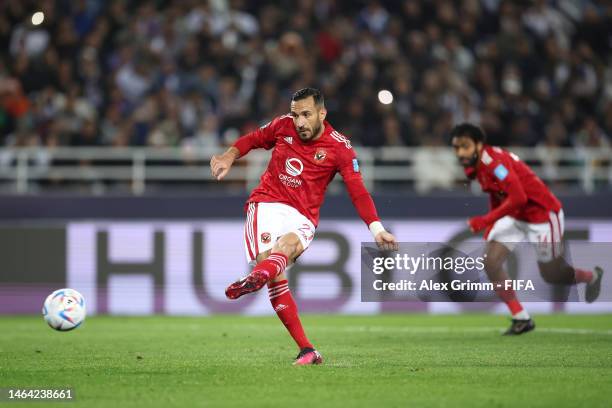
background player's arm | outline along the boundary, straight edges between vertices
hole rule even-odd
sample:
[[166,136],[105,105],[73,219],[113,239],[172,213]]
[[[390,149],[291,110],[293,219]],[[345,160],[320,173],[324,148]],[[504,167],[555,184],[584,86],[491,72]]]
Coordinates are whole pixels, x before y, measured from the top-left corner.
[[500,198],[493,194],[489,194],[489,211],[491,211],[497,208],[501,203],[501,202]]
[[222,180],[229,171],[235,160],[246,155],[252,149],[260,148],[271,149],[275,144],[275,131],[281,118],[276,118],[271,122],[264,126],[239,138],[236,142],[221,155],[214,155],[210,163],[212,175],[218,180]]
[[378,216],[376,208],[372,198],[365,186],[362,178],[354,151],[350,148],[341,159],[339,170],[343,179],[352,202],[362,220],[367,224],[374,237],[376,242],[381,249],[388,250],[398,250],[398,245],[394,236],[385,230]]
[[500,184],[503,191],[507,196],[500,204],[496,197],[490,197],[491,210],[483,216],[478,216],[471,218],[468,222],[472,231],[477,232],[486,228],[492,225],[499,219],[511,213],[522,206],[527,202],[527,196],[520,181],[516,175],[511,165],[500,163],[493,163],[491,166],[494,175]]

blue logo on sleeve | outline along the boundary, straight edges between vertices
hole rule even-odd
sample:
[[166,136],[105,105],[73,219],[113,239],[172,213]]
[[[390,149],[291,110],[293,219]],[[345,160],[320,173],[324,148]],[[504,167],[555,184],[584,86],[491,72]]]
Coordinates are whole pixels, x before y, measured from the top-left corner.
[[508,170],[503,164],[499,164],[494,170],[494,173],[497,178],[501,181],[502,181],[506,178],[508,174]]
[[355,158],[353,159],[352,160],[353,168],[354,172],[359,172],[359,164],[357,159]]

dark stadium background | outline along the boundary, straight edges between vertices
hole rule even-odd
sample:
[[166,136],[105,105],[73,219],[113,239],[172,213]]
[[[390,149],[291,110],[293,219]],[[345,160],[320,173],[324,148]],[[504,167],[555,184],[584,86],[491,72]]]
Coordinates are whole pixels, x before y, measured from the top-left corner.
[[[212,182],[207,162],[239,136],[287,112],[291,93],[304,86],[317,86],[325,93],[329,121],[358,148],[364,176],[383,218],[400,240],[445,240],[466,233],[465,218],[485,211],[487,200],[476,187],[467,185],[447,146],[448,132],[455,123],[468,120],[483,126],[492,144],[508,146],[530,164],[563,200],[570,238],[590,241],[612,241],[612,69],[610,65],[612,37],[612,6],[602,1],[574,0],[540,1],[467,0],[347,1],[339,0],[265,1],[36,1],[6,0],[0,3],[0,257],[0,313],[38,313],[43,297],[53,289],[71,284],[91,299],[90,312],[200,314],[245,310],[223,300],[223,286],[246,270],[240,233],[244,200],[265,167],[266,153],[250,156],[222,183]],[[316,243],[301,259],[312,268],[291,283],[303,294],[303,311],[321,311],[323,299],[351,299],[344,308],[329,309],[344,313],[372,313],[388,307],[359,306],[357,257],[360,242],[370,239],[338,180],[330,186]],[[168,257],[191,259],[192,250],[202,254],[203,277],[176,281],[171,278],[185,273],[185,264],[169,264]],[[388,309],[427,311],[428,305],[403,304]],[[262,297],[256,306],[250,313],[272,313]],[[379,91],[390,90],[394,101],[382,104]],[[339,259],[325,252],[336,244],[341,248]],[[599,304],[585,311],[610,311],[610,304]],[[193,303],[174,304],[176,297],[193,298]],[[126,293],[134,304],[117,302]],[[564,310],[565,306],[545,306],[542,310]],[[329,288],[318,301],[317,290]],[[223,264],[221,254],[233,260]]]

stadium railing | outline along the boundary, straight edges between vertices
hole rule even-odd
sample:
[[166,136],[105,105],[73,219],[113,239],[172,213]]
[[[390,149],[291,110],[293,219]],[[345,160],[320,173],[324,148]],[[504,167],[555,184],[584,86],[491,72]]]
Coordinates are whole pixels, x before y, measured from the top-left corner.
[[[51,149],[31,147],[0,149],[0,183],[3,193],[20,194],[43,192],[47,189],[67,187],[73,184],[85,185],[92,193],[111,191],[101,185],[122,184],[130,194],[143,195],[152,186],[168,186],[173,184],[200,185],[214,183],[209,167],[209,162],[213,154],[221,153],[221,149],[131,147],[127,148],[101,147],[59,147]],[[417,148],[399,147],[367,148],[357,147],[361,170],[367,187],[374,191],[386,189],[408,188],[423,192],[456,188],[466,181],[450,149],[446,147],[421,147]],[[530,148],[518,147],[510,149],[527,163],[548,183],[561,183],[575,187],[586,193],[601,189],[609,189],[612,185],[612,153],[610,149],[598,148]],[[265,151],[253,151],[243,160],[238,162],[226,178],[234,188],[246,190],[255,186],[267,164],[270,153]],[[332,192],[340,189],[339,176],[330,187]]]

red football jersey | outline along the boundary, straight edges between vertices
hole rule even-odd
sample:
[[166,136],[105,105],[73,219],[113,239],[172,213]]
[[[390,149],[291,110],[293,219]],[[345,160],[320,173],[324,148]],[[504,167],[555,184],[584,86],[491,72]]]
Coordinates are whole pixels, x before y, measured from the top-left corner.
[[363,183],[356,154],[347,138],[336,131],[325,120],[323,134],[317,140],[306,142],[301,140],[289,115],[285,115],[277,118],[253,132],[241,137],[234,145],[240,152],[241,157],[254,148],[273,149],[267,169],[261,177],[260,183],[252,192],[247,202],[275,202],[290,205],[310,220],[315,226],[318,224],[320,207],[324,200],[325,191],[337,172],[342,175],[352,200],[364,222],[369,225],[378,218],[373,202]]
[[514,154],[500,148],[485,145],[482,151],[480,161],[476,167],[476,177],[480,184],[483,191],[490,194],[491,209],[496,208],[507,198],[508,188],[511,183],[516,183],[521,186],[527,197],[527,203],[509,214],[507,214],[517,219],[531,223],[544,223],[549,221],[549,211],[558,212],[561,208],[561,203],[551,192],[539,177],[523,162]]

